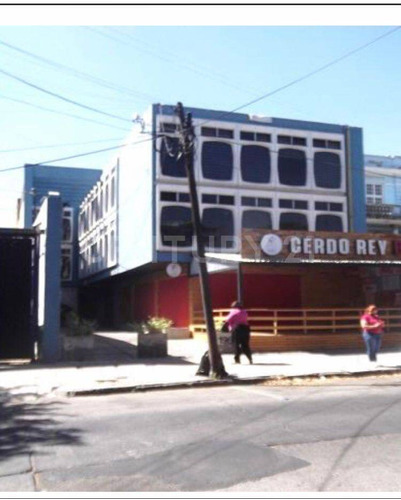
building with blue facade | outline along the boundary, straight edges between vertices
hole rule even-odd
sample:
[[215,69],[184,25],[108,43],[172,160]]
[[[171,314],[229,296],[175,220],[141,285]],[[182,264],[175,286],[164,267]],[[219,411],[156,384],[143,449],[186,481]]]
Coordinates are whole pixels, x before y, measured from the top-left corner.
[[[193,258],[195,247],[188,186],[183,158],[177,154],[179,142],[179,123],[174,106],[156,105],[152,106],[136,126],[111,164],[105,169],[98,183],[90,190],[80,208],[79,222],[80,270],[83,309],[108,324],[116,326],[152,315],[171,317],[177,327],[187,327],[201,309],[196,263]],[[209,252],[237,255],[241,253],[241,236],[244,230],[288,231],[352,233],[366,231],[366,217],[362,129],[334,124],[266,117],[194,108],[186,108],[192,115],[196,138],[194,171],[197,183],[202,220]],[[315,284],[312,291],[313,272],[276,265],[275,270],[245,268],[243,278],[248,307],[310,307],[318,303],[333,306],[354,303],[361,288],[341,292],[344,275],[338,284],[333,270],[333,293],[328,295]],[[211,275],[213,307],[226,307],[236,297],[235,273],[228,271]],[[165,270],[171,261],[179,264],[178,276],[171,278]]]
[[77,309],[79,252],[78,245],[78,218],[79,208],[86,194],[99,179],[101,174],[101,170],[67,167],[32,165],[27,164],[24,169],[24,178],[23,195],[19,201],[17,218],[19,228],[31,228],[43,202],[49,193],[56,192],[60,194],[62,206],[62,219],[60,223],[62,227],[61,262],[62,303],[74,309]]

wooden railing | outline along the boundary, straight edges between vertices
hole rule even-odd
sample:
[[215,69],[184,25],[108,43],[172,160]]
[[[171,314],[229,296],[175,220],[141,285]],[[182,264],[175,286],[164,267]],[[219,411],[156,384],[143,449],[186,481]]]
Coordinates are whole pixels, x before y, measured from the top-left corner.
[[[354,333],[360,331],[359,320],[360,316],[363,312],[361,308],[309,308],[287,309],[267,309],[258,308],[247,310],[252,333],[262,335],[272,336],[290,334],[312,334],[339,333]],[[385,331],[391,333],[401,332],[401,308],[379,308],[380,317],[385,321]],[[194,313],[194,323],[189,326],[193,335],[206,333],[206,328],[202,312],[198,311]],[[230,309],[215,309],[213,313],[217,325],[221,324]]]

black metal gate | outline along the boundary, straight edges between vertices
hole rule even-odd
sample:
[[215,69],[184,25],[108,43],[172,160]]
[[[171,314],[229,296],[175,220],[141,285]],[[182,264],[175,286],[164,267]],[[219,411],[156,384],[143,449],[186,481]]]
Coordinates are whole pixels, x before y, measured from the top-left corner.
[[0,229],[0,359],[21,358],[34,358],[34,344],[37,327],[37,244],[36,233],[32,230]]

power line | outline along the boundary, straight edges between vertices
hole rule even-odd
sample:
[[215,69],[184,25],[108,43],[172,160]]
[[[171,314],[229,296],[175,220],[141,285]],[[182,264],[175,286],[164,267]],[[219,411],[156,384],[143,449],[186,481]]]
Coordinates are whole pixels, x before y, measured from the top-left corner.
[[110,151],[122,148],[147,142],[152,141],[154,137],[148,138],[141,141],[134,142],[103,149],[88,152],[70,156],[43,161],[38,163],[25,165],[3,169],[0,170],[0,173],[5,172],[18,170],[27,167],[31,168],[43,165],[49,163],[54,163],[58,162],[96,154]]
[[153,99],[150,95],[136,91],[126,87],[109,82],[98,77],[96,77],[85,72],[77,70],[66,65],[53,61],[6,42],[4,40],[0,40],[0,44],[12,50],[50,66],[60,70],[60,69],[76,77],[92,82],[109,89],[134,96],[142,100],[148,101]]
[[23,148],[11,149],[0,150],[0,153],[11,153],[23,151],[42,149],[47,149],[60,147],[64,147],[90,144],[97,143],[112,142],[121,140],[121,138],[111,138],[109,139],[105,139],[92,141],[78,142],[70,143],[66,143],[47,145],[36,146]]
[[8,97],[9,96],[0,95],[0,98],[7,100],[39,109],[44,111],[66,116],[88,122],[94,123],[116,129],[121,130],[128,132],[128,130],[114,125],[83,117],[73,114],[56,110],[38,105],[19,99]]
[[2,74],[34,89],[62,100],[68,103],[96,113],[126,122],[132,123],[131,119],[127,119],[111,113],[105,112],[78,102],[46,89],[30,82],[15,75],[0,68],[0,74]]
[[[361,51],[375,43],[401,29],[401,26],[398,26],[377,37],[369,42],[350,51],[326,64],[276,89],[261,96],[238,107],[228,112],[223,113],[213,120],[218,120],[233,113],[267,98],[298,83],[299,83],[338,63],[360,51]],[[201,126],[211,121],[208,119],[196,127]]]

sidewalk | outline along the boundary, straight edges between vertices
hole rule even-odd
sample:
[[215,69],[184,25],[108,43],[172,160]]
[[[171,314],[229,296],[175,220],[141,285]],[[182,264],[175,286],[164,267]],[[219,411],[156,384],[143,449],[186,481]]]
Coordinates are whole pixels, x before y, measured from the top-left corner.
[[168,341],[168,356],[164,358],[138,359],[136,353],[136,334],[122,332],[114,333],[98,332],[96,336],[95,347],[90,360],[83,362],[67,362],[55,364],[0,363],[0,388],[14,394],[29,394],[36,396],[51,394],[72,396],[157,389],[205,386],[238,383],[249,383],[272,379],[294,377],[329,375],[345,375],[373,373],[401,373],[401,352],[383,352],[379,354],[377,367],[368,361],[361,342],[361,353],[313,353],[309,352],[255,353],[253,357],[254,365],[249,365],[244,355],[240,365],[233,363],[233,355],[224,354],[223,359],[226,371],[234,378],[222,381],[215,381],[208,378],[195,375],[202,355],[207,349],[207,343],[190,339]]

